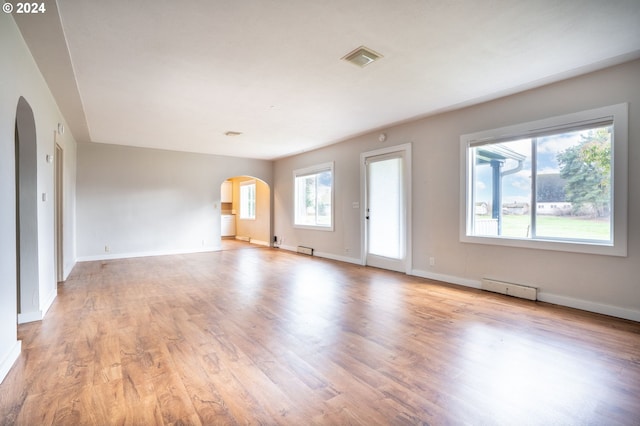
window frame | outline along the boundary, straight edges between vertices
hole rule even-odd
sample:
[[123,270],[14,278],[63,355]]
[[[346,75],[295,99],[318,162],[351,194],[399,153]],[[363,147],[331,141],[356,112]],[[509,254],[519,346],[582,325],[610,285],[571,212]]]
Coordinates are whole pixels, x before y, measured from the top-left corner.
[[[334,162],[332,161],[304,168],[293,170],[293,227],[295,228],[326,231],[334,231],[335,207],[335,179]],[[297,218],[298,204],[298,193],[296,189],[296,182],[298,178],[313,175],[317,175],[327,171],[331,172],[331,202],[330,225],[316,225],[300,224],[296,222]]]
[[[489,130],[460,135],[460,203],[459,238],[461,242],[513,247],[618,256],[627,257],[627,208],[628,186],[628,103],[612,105]],[[573,130],[601,122],[612,120],[613,134],[611,151],[612,173],[611,179],[612,205],[611,242],[552,239],[548,238],[528,239],[475,235],[471,234],[471,223],[474,216],[472,162],[471,148],[482,144],[497,143],[510,140],[521,139]]]
[[[252,179],[253,180],[249,180],[243,181],[239,183],[240,207],[239,212],[240,210],[239,219],[242,220],[256,220],[257,210],[257,191],[256,180]],[[244,205],[243,192],[242,187],[253,186],[253,211],[248,212],[253,214],[248,216],[243,215],[244,211],[243,207]]]

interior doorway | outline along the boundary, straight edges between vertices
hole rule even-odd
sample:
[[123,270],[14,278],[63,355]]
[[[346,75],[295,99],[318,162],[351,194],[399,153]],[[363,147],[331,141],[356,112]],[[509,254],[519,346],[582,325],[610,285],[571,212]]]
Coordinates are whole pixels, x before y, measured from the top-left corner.
[[271,191],[269,185],[260,179],[252,176],[241,175],[227,178],[221,185],[220,189],[221,239],[226,240],[234,240],[262,246],[271,246]]
[[16,112],[15,135],[16,207],[16,238],[17,300],[18,322],[20,322],[20,315],[28,315],[39,310],[39,282],[37,204],[38,199],[37,188],[37,147],[35,122],[33,112],[29,104],[24,98],[20,96]]
[[362,154],[362,164],[364,187],[364,241],[365,253],[364,264],[371,266],[408,273],[411,267],[410,232],[410,144],[369,152]]

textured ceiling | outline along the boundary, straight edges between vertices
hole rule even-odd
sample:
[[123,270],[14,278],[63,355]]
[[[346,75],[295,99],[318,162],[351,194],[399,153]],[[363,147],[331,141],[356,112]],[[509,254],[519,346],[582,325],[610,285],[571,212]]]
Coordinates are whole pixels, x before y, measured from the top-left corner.
[[[635,58],[640,56],[640,0],[483,0],[401,0],[333,0],[315,1],[295,0],[179,1],[157,0],[119,1],[87,0],[59,0],[50,7],[47,15],[37,19],[15,18],[78,141],[86,141],[235,156],[272,159],[316,148],[414,118],[487,100]],[[363,69],[340,59],[363,44],[384,56]],[[243,132],[238,136],[225,136],[226,131]]]

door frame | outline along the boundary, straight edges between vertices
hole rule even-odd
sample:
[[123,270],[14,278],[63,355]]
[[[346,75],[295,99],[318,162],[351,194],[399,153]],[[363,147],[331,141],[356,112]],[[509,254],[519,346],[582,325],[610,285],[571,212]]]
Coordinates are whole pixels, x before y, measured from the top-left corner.
[[367,212],[367,170],[366,161],[368,158],[395,153],[402,153],[404,160],[403,164],[404,206],[404,231],[405,229],[404,242],[405,246],[404,271],[406,274],[410,274],[412,270],[412,178],[412,168],[411,143],[404,144],[387,147],[371,151],[364,152],[360,154],[360,168],[361,220],[361,257],[360,261],[362,265],[367,266],[368,239]]
[[64,282],[64,190],[64,170],[63,163],[64,161],[63,150],[58,141],[57,137],[58,133],[54,133],[54,147],[55,151],[54,158],[54,182],[55,204],[55,248],[56,282]]

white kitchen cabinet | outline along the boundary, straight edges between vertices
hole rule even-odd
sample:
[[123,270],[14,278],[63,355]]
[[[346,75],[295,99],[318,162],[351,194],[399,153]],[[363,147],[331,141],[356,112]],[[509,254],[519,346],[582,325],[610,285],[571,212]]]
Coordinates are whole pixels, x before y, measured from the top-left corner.
[[221,202],[224,203],[230,203],[232,202],[232,198],[233,186],[231,181],[225,181],[222,183],[221,190]]
[[235,215],[231,214],[222,214],[221,217],[221,237],[230,237],[236,235],[236,219]]

